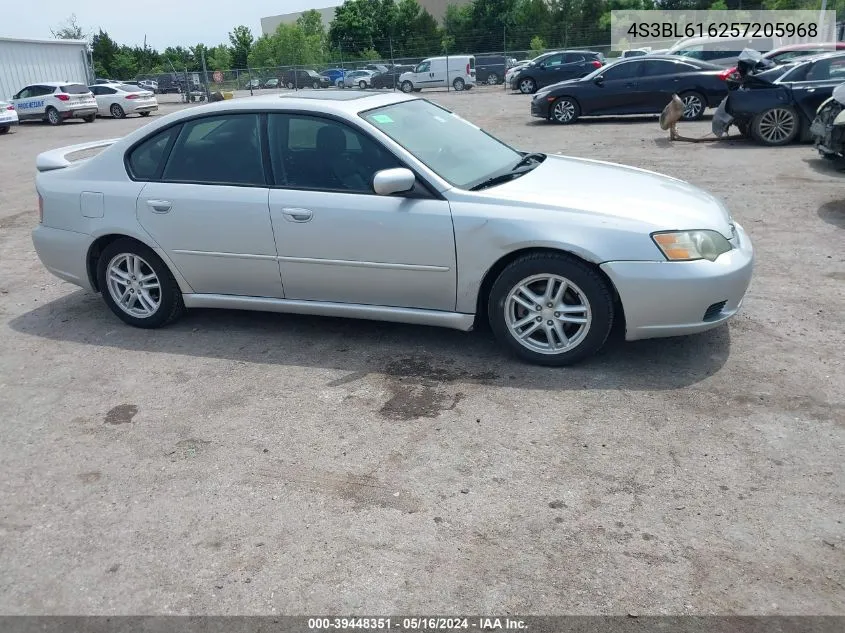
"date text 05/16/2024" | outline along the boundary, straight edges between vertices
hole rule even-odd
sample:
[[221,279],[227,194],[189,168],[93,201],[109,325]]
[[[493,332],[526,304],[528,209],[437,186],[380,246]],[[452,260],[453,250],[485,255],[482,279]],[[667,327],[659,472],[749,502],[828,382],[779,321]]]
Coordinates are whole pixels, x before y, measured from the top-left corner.
[[308,619],[308,629],[312,631],[348,629],[371,630],[430,631],[441,630],[469,630],[490,631],[507,630],[518,631],[527,629],[527,625],[524,620],[508,617],[503,618],[497,617],[430,617],[401,617],[397,618],[381,617],[317,617]]
[[796,23],[788,22],[765,23],[751,22],[712,23],[684,23],[662,22],[641,23],[633,22],[626,31],[630,35],[635,38],[651,38],[676,39],[696,37],[710,37],[714,38],[725,37],[739,38],[776,37],[816,37],[819,31],[817,23],[807,22]]

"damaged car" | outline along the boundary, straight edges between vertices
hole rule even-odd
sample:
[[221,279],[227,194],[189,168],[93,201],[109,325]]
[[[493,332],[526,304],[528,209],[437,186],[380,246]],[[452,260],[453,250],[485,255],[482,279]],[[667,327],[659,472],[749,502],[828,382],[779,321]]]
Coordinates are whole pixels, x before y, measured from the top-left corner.
[[735,75],[726,78],[730,90],[712,118],[712,131],[718,137],[726,136],[730,126],[736,127],[742,135],[764,145],[781,146],[796,142],[807,142],[811,140],[810,127],[820,105],[831,96],[833,89],[845,81],[845,52],[828,53],[800,59],[794,63],[775,67],[757,51],[746,50],[740,55]]
[[845,82],[834,89],[831,97],[824,101],[817,111],[816,116],[810,128],[813,144],[821,156],[845,164]]

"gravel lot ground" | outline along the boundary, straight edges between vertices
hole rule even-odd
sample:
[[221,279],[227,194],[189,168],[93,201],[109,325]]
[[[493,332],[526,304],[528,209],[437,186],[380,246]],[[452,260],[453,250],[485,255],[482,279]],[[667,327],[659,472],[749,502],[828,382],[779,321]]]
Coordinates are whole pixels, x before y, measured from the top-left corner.
[[[650,613],[845,614],[845,503],[843,461],[845,442],[845,176],[819,160],[809,145],[767,150],[744,142],[670,144],[653,117],[596,120],[562,128],[529,119],[527,97],[488,87],[470,92],[428,95],[521,148],[623,162],[689,180],[723,197],[754,240],[759,261],[743,312],[727,326],[699,336],[614,345],[583,366],[557,370],[526,366],[501,355],[486,331],[469,334],[419,327],[283,315],[197,310],[167,330],[142,331],[120,324],[99,299],[53,277],[40,266],[29,236],[37,217],[33,162],[38,151],[123,134],[147,122],[137,118],[61,125],[26,124],[0,140],[0,412],[0,614],[504,613],[539,614]],[[680,126],[681,133],[696,136],[709,132],[708,121]]]

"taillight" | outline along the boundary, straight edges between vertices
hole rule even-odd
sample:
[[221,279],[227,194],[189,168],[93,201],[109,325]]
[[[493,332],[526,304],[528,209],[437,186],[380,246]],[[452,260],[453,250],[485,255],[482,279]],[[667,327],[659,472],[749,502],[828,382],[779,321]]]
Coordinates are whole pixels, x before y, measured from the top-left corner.
[[719,78],[724,81],[730,79],[737,74],[737,67],[727,69],[719,74]]
[[15,109],[14,105],[9,105],[5,108],[8,110],[15,110]]
[[468,62],[466,65],[466,75],[469,75],[470,73],[470,65]]
[[124,97],[127,99],[136,99],[140,97],[138,96],[140,95],[132,93],[134,94],[129,94]]
[[43,199],[40,194],[39,192],[38,194],[38,202],[39,220],[39,224],[43,223]]
[[594,68],[600,68],[602,67],[602,63],[600,61],[596,60],[592,60],[591,63]]
[[62,101],[68,101],[70,97],[66,94],[61,94],[61,93],[55,95],[57,99],[61,100]]

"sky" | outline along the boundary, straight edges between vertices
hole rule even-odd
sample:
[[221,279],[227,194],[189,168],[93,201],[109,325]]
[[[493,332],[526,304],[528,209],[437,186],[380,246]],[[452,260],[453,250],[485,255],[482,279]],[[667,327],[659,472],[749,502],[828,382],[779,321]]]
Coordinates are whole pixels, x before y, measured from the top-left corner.
[[200,42],[210,46],[228,42],[228,32],[240,24],[248,26],[256,38],[261,34],[260,19],[264,17],[335,5],[341,0],[240,0],[225,2],[218,0],[206,4],[195,0],[146,0],[134,3],[118,2],[105,2],[101,0],[75,0],[69,4],[66,0],[39,0],[36,10],[14,11],[14,19],[3,19],[0,25],[0,36],[20,38],[51,39],[51,28],[58,28],[73,12],[83,30],[96,32],[101,28],[119,44],[143,45],[145,34],[149,45],[161,51],[168,46],[193,46]]

